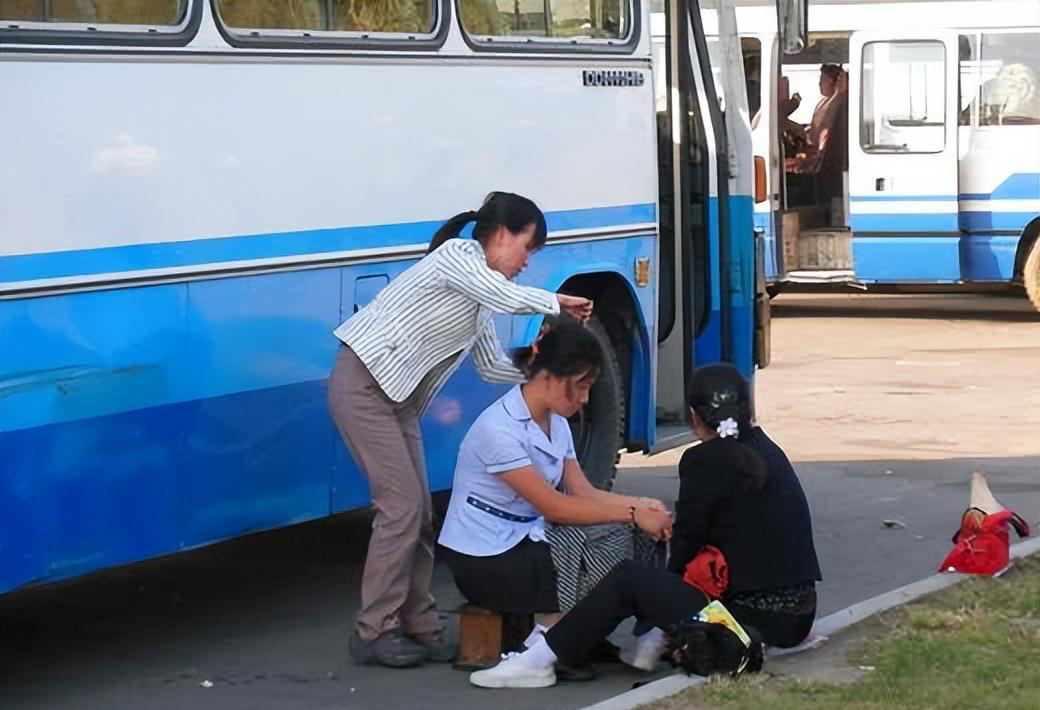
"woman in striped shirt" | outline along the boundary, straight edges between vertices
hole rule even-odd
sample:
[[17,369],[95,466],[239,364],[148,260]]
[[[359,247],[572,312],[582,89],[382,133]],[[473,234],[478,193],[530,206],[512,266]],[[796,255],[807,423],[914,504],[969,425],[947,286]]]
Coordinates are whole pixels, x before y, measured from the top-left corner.
[[[444,641],[430,587],[433,565],[432,509],[419,424],[421,413],[471,350],[480,375],[490,383],[520,383],[526,379],[505,354],[494,329],[493,313],[558,315],[561,310],[584,322],[592,315],[591,300],[517,285],[510,281],[526,267],[531,254],[544,245],[547,235],[545,216],[531,200],[512,193],[492,192],[479,210],[455,215],[436,231],[426,257],[397,277],[369,304],[334,330],[342,343],[328,384],[331,415],[351,453],[367,475],[376,512],[363,577],[361,607],[349,647],[355,661],[395,667],[415,666],[425,660],[450,660],[451,654]],[[473,240],[458,239],[461,229],[473,221]]]

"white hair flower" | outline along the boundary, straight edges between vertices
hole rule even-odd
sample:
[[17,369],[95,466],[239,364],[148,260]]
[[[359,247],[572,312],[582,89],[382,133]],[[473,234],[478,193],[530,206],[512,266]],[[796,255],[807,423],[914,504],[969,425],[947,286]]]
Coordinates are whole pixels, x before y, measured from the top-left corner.
[[719,423],[716,429],[717,433],[721,438],[736,437],[739,435],[739,428],[737,422],[732,418],[727,418]]

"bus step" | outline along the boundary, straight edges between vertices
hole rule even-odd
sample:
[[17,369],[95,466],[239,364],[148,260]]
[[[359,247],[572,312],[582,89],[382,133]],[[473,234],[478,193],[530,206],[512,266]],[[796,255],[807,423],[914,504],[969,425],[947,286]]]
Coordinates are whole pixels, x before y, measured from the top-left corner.
[[843,229],[823,228],[802,231],[799,235],[798,242],[798,270],[819,269],[833,271],[852,270],[851,243],[851,232]]

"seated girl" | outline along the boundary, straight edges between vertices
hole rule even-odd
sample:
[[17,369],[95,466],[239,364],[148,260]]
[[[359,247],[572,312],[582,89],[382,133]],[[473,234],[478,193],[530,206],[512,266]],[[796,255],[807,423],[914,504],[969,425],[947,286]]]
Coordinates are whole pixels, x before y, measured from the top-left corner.
[[[574,415],[588,400],[589,392],[603,363],[601,346],[592,334],[578,323],[565,323],[549,328],[534,346],[517,353],[516,359],[530,380],[514,388],[480,414],[461,444],[450,502],[439,539],[459,590],[472,604],[502,612],[536,614],[541,627],[549,627],[584,591],[583,577],[590,576],[590,588],[618,562],[632,555],[632,524],[657,540],[670,537],[671,516],[662,502],[601,491],[590,484],[577,461],[567,417]],[[598,526],[605,523],[623,524],[612,528]]]
[[807,637],[816,613],[815,581],[821,578],[814,548],[808,503],[788,458],[759,427],[751,426],[749,391],[739,372],[730,365],[713,365],[696,371],[687,399],[692,427],[702,443],[687,450],[680,463],[680,490],[668,572],[629,561],[618,566],[583,600],[522,654],[512,655],[493,668],[471,674],[471,683],[484,687],[544,687],[555,683],[554,665],[585,653],[624,619],[634,615],[642,624],[667,629],[699,612],[710,597],[699,588],[682,580],[688,564],[709,545],[716,547],[728,568],[728,587],[714,590],[740,624],[770,645],[788,647],[801,643]]

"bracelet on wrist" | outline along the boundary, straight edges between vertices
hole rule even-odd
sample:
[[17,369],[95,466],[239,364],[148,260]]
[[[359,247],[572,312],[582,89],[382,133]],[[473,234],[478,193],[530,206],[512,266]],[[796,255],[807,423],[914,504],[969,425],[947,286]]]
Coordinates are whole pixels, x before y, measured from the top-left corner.
[[633,505],[629,506],[630,523],[633,527],[637,527],[636,516],[636,512],[637,508]]

